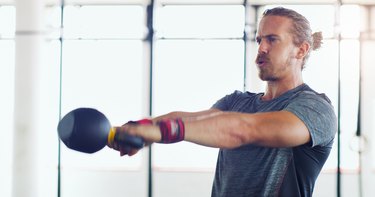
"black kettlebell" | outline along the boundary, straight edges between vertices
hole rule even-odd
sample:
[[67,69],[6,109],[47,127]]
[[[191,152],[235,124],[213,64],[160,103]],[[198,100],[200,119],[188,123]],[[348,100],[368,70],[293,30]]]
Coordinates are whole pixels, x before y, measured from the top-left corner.
[[123,145],[138,149],[142,148],[144,145],[144,141],[142,138],[129,135],[130,134],[116,132],[111,126],[109,121],[104,114],[99,111],[95,109],[89,108],[78,108],[73,110],[68,113],[59,121],[57,129],[59,137],[68,148],[81,152],[88,153],[93,153],[98,151],[105,147],[109,141],[113,140]]

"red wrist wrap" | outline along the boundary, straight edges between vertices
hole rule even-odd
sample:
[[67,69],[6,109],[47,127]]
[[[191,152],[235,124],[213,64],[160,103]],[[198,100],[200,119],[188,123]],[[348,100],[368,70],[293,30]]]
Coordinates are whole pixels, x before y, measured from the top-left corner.
[[185,128],[182,119],[165,119],[167,120],[162,120],[157,123],[159,126],[161,134],[161,139],[160,143],[175,143],[184,140],[185,132]]
[[129,124],[144,125],[149,125],[153,124],[152,120],[150,119],[140,119],[142,120],[134,121],[129,121],[125,124]]

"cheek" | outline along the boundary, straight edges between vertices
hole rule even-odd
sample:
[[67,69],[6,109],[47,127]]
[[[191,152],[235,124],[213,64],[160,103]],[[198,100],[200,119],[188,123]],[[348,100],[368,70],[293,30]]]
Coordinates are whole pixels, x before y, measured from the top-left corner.
[[291,53],[286,51],[287,50],[273,50],[272,53],[271,58],[272,56],[272,62],[275,64],[279,64],[285,62],[285,60],[290,59]]
[[282,69],[288,67],[293,64],[295,64],[295,60],[296,60],[295,56],[296,56],[295,52],[294,52],[290,50],[281,50],[277,51],[275,50],[272,56],[272,60],[271,61],[275,68]]
[[283,48],[281,47],[276,50],[275,51],[274,56],[278,61],[285,62],[283,61],[288,60],[296,58],[299,51],[294,48],[286,47]]

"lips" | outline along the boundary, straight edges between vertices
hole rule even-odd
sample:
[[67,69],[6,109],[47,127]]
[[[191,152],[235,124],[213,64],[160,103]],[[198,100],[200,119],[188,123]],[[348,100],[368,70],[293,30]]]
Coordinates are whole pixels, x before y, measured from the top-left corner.
[[269,63],[269,59],[264,55],[258,55],[256,59],[256,64],[260,67],[264,66],[268,61]]

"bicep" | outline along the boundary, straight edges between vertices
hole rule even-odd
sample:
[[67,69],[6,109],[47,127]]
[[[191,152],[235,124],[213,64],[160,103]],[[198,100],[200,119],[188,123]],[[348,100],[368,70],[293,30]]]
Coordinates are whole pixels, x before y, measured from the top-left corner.
[[250,130],[249,132],[255,132],[251,134],[255,139],[254,143],[264,146],[275,147],[292,147],[301,145],[310,142],[311,138],[309,131],[304,122],[291,112],[287,111],[279,111],[275,112],[268,112],[262,113],[252,114],[252,124],[253,131]]
[[306,126],[297,116],[290,112],[286,111],[281,111],[277,112],[270,112],[250,114],[234,112],[224,112],[214,117],[208,118],[198,121],[191,122],[185,124],[185,140],[202,145],[221,148],[235,148],[247,144],[256,144],[261,146],[276,147],[292,147],[307,143],[310,139],[310,135]]

